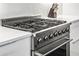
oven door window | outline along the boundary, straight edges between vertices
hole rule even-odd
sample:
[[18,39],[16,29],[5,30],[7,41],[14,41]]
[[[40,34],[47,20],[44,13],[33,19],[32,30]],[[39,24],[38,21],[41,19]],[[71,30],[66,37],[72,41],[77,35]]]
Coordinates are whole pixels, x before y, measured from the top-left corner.
[[[53,51],[46,55],[47,56],[66,56],[66,44],[62,46],[54,51]],[[64,50],[63,48],[64,46]]]

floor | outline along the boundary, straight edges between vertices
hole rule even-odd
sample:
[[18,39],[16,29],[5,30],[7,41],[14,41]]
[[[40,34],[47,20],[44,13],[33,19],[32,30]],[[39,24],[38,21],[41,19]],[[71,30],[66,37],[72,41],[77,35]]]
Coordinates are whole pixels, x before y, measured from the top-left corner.
[[70,28],[70,38],[74,40],[70,43],[70,55],[73,56],[79,56],[79,22],[75,22],[77,23],[73,23]]

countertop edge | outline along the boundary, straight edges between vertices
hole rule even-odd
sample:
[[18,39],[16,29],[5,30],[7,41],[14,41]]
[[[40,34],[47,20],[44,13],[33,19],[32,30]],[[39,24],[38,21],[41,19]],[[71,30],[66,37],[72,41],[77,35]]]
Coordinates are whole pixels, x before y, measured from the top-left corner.
[[2,42],[0,42],[0,47],[7,46],[5,45],[11,44],[24,39],[25,38],[31,38],[33,36],[28,36],[28,37],[25,35],[21,36],[16,38],[10,39],[6,41]]

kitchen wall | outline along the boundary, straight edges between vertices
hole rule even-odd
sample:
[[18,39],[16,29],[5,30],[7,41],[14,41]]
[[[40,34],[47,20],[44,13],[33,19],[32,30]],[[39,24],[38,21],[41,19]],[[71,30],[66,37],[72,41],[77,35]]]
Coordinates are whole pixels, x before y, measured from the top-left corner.
[[[13,17],[17,16],[15,17],[20,16],[34,15],[39,15],[39,14],[43,16],[47,16],[50,9],[53,3],[0,3],[0,18]],[[61,7],[60,9],[61,5],[61,4],[59,4],[60,6],[59,6],[58,15],[62,13],[61,11]]]
[[63,13],[61,14],[66,15],[75,16],[79,16],[79,3],[63,3],[63,8],[62,6],[63,10]]
[[79,3],[62,3],[62,6],[59,7],[63,10],[59,10],[61,11],[61,14],[57,16],[60,18],[64,18],[66,21],[75,23],[79,21]]
[[32,15],[36,15],[41,14],[39,15],[47,16],[49,10],[52,4],[48,4],[36,3],[1,3],[0,6],[0,18],[10,17],[19,16],[23,16]]
[[[50,8],[51,8],[52,4],[53,3],[0,3],[0,18],[12,17],[17,16],[21,16],[34,15],[38,15],[47,16]],[[79,3],[59,3],[58,16],[61,15],[74,16],[79,16]]]

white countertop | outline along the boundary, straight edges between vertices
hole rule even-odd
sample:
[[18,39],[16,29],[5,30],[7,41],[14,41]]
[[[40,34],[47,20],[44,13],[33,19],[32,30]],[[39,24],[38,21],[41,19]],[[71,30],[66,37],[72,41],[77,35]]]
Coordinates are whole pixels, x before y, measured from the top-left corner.
[[15,39],[13,38],[18,38],[23,36],[30,37],[32,34],[29,32],[22,31],[13,29],[0,26],[0,43],[10,40]]
[[48,19],[46,18],[52,19],[63,20],[69,22],[67,23],[72,23],[79,22],[79,16],[66,15],[58,15],[57,18],[53,18],[45,17],[40,17],[43,18]]
[[73,23],[78,22],[79,22],[79,16],[75,16],[67,15],[59,15],[57,18],[61,20],[65,20],[65,21]]

